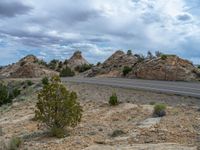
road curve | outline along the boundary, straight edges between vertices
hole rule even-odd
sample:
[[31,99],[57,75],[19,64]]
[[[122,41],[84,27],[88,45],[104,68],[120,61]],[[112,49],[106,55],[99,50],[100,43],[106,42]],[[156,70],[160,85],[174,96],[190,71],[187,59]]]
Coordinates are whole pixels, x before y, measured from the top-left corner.
[[135,79],[115,78],[93,78],[73,77],[68,77],[66,78],[62,78],[62,82],[66,82],[87,83],[90,84],[104,85],[116,87],[126,88],[130,88],[144,90],[157,92],[164,93],[181,95],[185,96],[189,96],[193,97],[200,98],[200,82],[183,82],[169,81],[165,81],[147,80]]

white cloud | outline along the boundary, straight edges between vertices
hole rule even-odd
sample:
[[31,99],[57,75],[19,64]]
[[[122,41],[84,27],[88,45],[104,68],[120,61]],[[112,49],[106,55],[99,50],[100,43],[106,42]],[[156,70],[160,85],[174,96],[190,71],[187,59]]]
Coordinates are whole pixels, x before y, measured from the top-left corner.
[[[200,39],[199,17],[197,8],[195,4],[200,3],[196,0],[191,0],[192,4],[185,0],[108,0],[97,0],[93,1],[89,0],[76,0],[76,2],[69,0],[46,1],[36,0],[23,0],[23,4],[32,8],[31,11],[25,14],[10,18],[0,18],[0,40],[6,42],[3,47],[0,41],[0,49],[8,51],[7,57],[11,60],[16,60],[14,53],[25,53],[24,50],[37,54],[44,57],[48,60],[55,57],[64,59],[69,57],[76,49],[82,50],[84,55],[93,62],[105,59],[116,49],[133,49],[135,52],[144,53],[148,50],[160,50],[165,52],[178,54],[186,58],[193,60],[197,60],[200,56],[198,49],[200,42],[196,39]],[[5,59],[5,54],[0,54],[1,64]],[[197,53],[196,58],[194,58],[192,53]],[[42,54],[48,54],[45,56]]]

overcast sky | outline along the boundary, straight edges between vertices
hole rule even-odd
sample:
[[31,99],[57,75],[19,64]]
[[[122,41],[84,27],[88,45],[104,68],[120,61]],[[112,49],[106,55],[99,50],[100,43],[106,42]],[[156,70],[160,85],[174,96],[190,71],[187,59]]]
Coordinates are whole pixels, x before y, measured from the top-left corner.
[[200,0],[0,0],[0,65],[3,65],[14,62],[28,54],[33,54],[48,61],[53,58],[60,59],[65,59],[70,57],[74,51],[78,49],[82,51],[83,55],[92,63],[104,60],[117,49],[127,50],[132,49],[134,53],[139,53],[146,54],[148,50],[154,52],[158,50],[164,53],[176,54],[182,57],[190,60],[197,64],[200,64]]

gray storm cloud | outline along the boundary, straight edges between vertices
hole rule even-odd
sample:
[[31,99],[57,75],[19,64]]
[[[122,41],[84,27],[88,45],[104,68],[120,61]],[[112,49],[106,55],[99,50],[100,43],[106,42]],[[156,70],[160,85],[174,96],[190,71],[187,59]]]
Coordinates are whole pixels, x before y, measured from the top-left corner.
[[15,2],[5,1],[0,1],[0,16],[3,17],[15,17],[16,15],[25,14],[31,10],[32,8],[29,6],[27,6],[20,2],[14,1]]

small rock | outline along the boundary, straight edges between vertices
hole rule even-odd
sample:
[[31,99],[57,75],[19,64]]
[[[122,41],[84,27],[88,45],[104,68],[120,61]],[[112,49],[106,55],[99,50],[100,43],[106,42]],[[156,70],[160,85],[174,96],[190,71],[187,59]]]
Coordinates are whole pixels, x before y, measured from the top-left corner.
[[96,132],[92,131],[93,132],[89,132],[88,135],[96,135]]
[[149,128],[159,123],[160,123],[161,118],[157,117],[158,118],[149,118],[139,123],[139,128]]
[[114,130],[112,134],[109,136],[113,137],[116,137],[126,134],[123,130]]
[[99,144],[104,144],[105,145],[106,144],[105,141],[101,140],[97,140],[99,141],[94,141],[94,143]]

